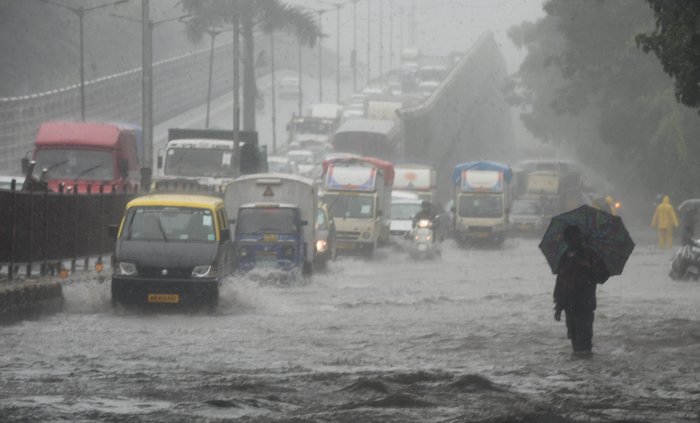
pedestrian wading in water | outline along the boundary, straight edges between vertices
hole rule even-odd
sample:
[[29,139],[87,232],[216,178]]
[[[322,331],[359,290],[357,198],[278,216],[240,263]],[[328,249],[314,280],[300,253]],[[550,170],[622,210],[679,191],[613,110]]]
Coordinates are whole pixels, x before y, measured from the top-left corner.
[[568,337],[571,341],[574,353],[587,354],[592,351],[592,345],[594,314],[596,307],[596,286],[605,282],[610,276],[599,256],[592,250],[584,245],[580,228],[574,224],[565,228],[563,235],[567,247],[559,262],[554,294],[555,311],[554,315],[555,321],[560,321],[562,312],[564,310]]

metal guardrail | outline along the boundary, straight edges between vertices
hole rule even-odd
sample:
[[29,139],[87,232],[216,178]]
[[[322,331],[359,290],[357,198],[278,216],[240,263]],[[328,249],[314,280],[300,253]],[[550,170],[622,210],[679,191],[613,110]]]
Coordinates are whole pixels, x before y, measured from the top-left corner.
[[453,68],[441,84],[425,102],[418,106],[400,111],[404,160],[428,163],[438,168],[439,198],[448,198],[451,194],[451,183],[449,176],[457,163],[484,158],[504,160],[508,158],[514,138],[510,110],[501,91],[507,75],[505,62],[492,34],[486,33],[479,39]]
[[[19,174],[20,160],[32,148],[36,132],[41,122],[64,119],[79,120],[80,100],[80,88],[78,84],[54,90],[25,96],[0,98],[0,169]],[[158,123],[201,104],[206,100],[208,71],[208,49],[203,49],[154,63],[154,122]],[[116,74],[88,81],[85,86],[87,118],[93,120],[133,122],[139,122],[141,118],[141,69],[137,68]],[[216,47],[217,63],[213,78],[213,93],[222,93],[232,88],[231,68],[232,64],[232,49],[230,45]]]
[[19,190],[19,183],[14,190],[0,190],[0,236],[0,264],[8,264],[8,279],[11,279],[17,265],[26,265],[27,275],[31,273],[33,264],[42,264],[42,274],[50,267],[56,267],[56,263],[71,259],[73,270],[78,259],[111,254],[114,247],[114,241],[108,235],[108,225],[118,224],[127,202],[137,194],[133,192],[122,192],[78,194],[77,186],[71,192],[56,193],[45,190],[32,192]]

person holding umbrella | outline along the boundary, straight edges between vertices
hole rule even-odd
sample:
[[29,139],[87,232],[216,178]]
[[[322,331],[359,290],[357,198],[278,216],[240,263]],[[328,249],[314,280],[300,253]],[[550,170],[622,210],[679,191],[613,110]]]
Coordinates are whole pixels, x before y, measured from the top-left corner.
[[567,336],[571,341],[574,353],[591,353],[592,345],[594,314],[596,307],[596,287],[598,283],[603,283],[608,279],[609,275],[597,253],[589,248],[584,247],[580,227],[571,224],[564,231],[564,239],[567,245],[567,249],[560,259],[554,292],[555,312],[554,317],[556,321],[560,321],[562,310],[566,313]]
[[567,332],[575,354],[589,354],[592,350],[592,344],[594,313],[597,305],[596,294],[596,286],[606,282],[610,276],[621,274],[626,262],[634,248],[634,244],[620,217],[587,205],[553,217],[539,247],[545,256],[553,274],[557,275],[554,293],[555,310],[554,317],[559,322],[562,312],[566,313]]

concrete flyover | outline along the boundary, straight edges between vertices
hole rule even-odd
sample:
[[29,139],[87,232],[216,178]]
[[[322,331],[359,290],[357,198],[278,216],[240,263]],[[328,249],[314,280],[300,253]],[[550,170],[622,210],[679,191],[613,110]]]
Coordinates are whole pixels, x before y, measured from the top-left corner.
[[511,159],[514,143],[514,132],[511,111],[506,101],[503,88],[507,77],[507,68],[502,54],[492,34],[486,32],[466,53],[431,96],[421,105],[400,111],[403,142],[403,160],[432,164],[437,168],[439,195],[443,201],[451,195],[450,175],[455,165],[462,162],[481,159],[486,159],[507,162]]

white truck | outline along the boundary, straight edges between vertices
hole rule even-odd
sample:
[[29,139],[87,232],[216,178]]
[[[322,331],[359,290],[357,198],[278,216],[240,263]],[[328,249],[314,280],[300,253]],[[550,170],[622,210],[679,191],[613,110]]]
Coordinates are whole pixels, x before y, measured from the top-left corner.
[[512,171],[509,166],[500,163],[485,161],[478,161],[460,164],[455,167],[452,177],[454,188],[454,233],[458,242],[463,243],[482,240],[494,242],[499,245],[506,239],[510,213]]
[[289,149],[307,148],[303,144],[312,143],[330,145],[330,139],[337,128],[342,114],[342,106],[337,104],[329,103],[318,103],[310,106],[307,111],[305,116],[294,116],[287,126]]
[[312,264],[314,256],[315,222],[317,203],[317,193],[312,180],[294,175],[271,174],[254,174],[240,177],[226,187],[225,194],[225,209],[232,223],[232,236],[236,253],[236,267],[239,272],[247,272],[254,269],[273,269],[290,272],[300,269],[304,275],[312,274]]
[[394,169],[391,163],[372,158],[339,159],[324,163],[324,172],[323,177],[325,194],[323,199],[335,221],[337,241],[337,248],[342,251],[355,250],[371,255],[377,247],[388,243],[391,218],[391,194],[394,175]]
[[240,174],[263,171],[266,166],[266,153],[258,152],[257,141],[257,136],[256,132],[241,131],[240,165],[236,163],[232,130],[194,129],[170,129],[166,146],[159,153],[157,159],[156,187],[175,188],[181,185],[186,188],[188,183],[194,183],[205,189],[216,192],[220,192]]
[[437,205],[437,172],[435,168],[429,165],[415,164],[397,164],[395,167],[395,178],[393,186],[394,190],[408,191],[415,192],[421,200],[426,200]]

